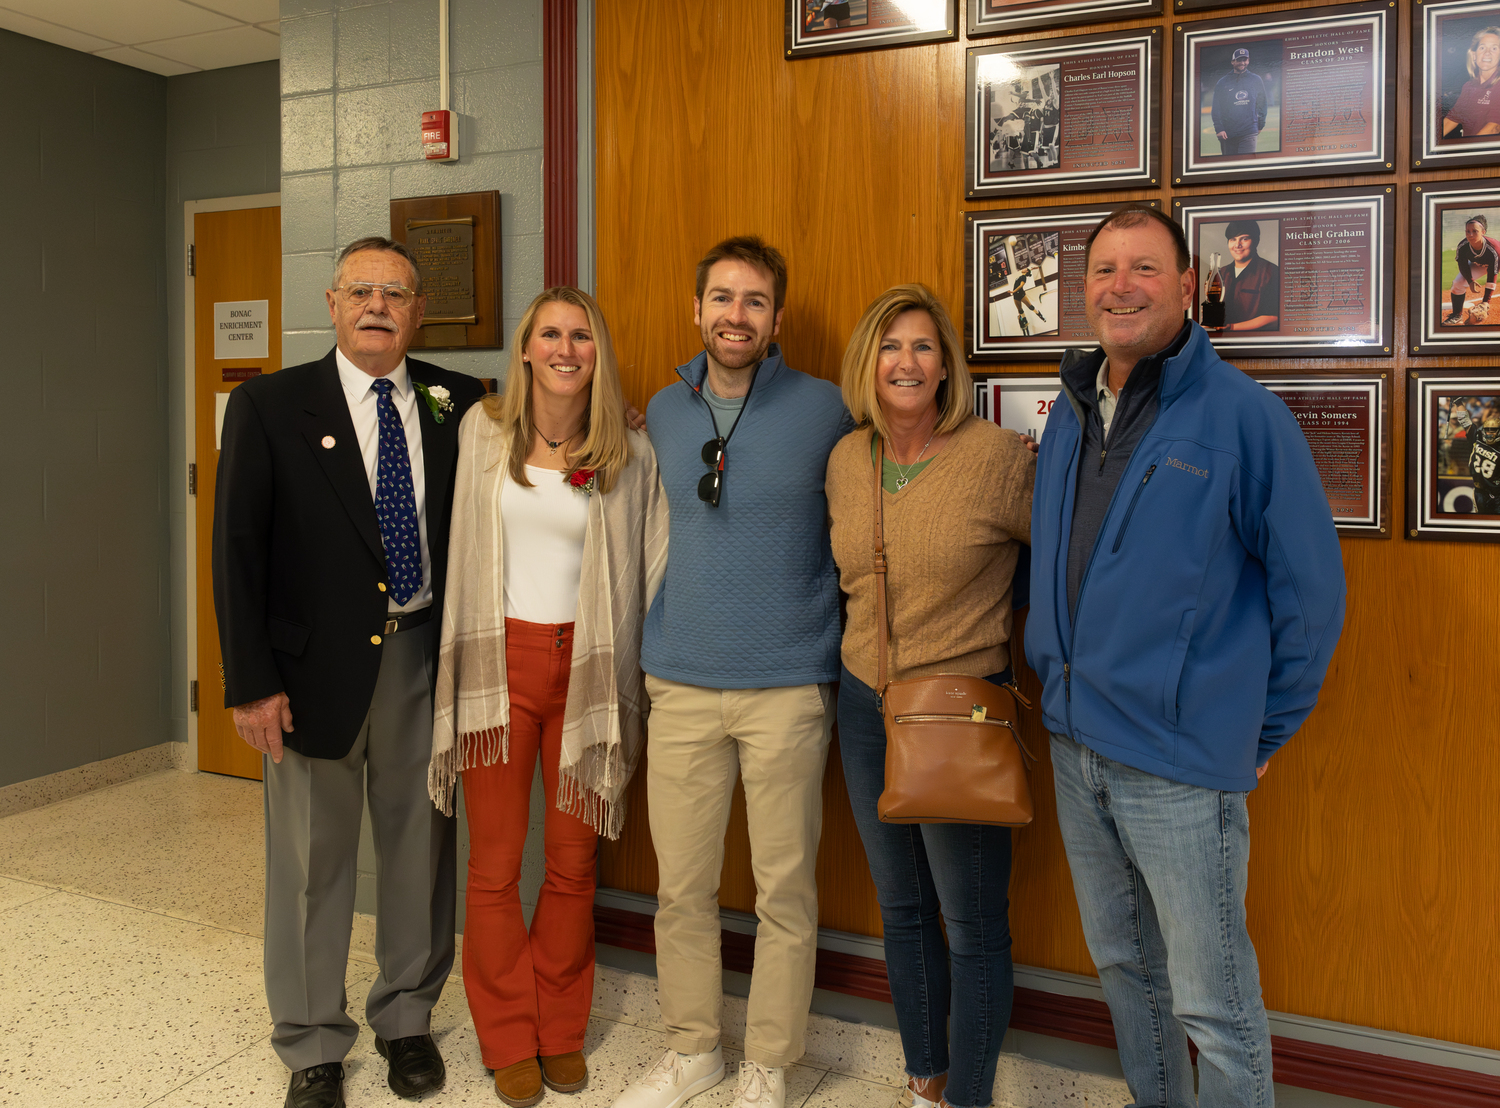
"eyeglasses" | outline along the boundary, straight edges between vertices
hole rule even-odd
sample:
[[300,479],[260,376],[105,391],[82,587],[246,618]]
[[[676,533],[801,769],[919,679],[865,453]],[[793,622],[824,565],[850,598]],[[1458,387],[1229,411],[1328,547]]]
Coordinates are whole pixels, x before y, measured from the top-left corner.
[[413,303],[418,294],[415,290],[400,284],[377,285],[368,283],[351,283],[335,287],[334,292],[343,292],[347,300],[356,305],[367,305],[376,291],[380,292],[387,304],[399,308],[408,306]]
[[712,469],[700,478],[697,491],[699,499],[714,507],[719,506],[723,477],[726,439],[716,438],[705,443],[701,451],[702,461]]

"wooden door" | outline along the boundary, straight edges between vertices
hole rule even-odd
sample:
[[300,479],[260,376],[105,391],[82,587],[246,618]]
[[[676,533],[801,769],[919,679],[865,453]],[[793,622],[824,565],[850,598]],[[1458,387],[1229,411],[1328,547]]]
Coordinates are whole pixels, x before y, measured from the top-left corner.
[[[281,298],[280,209],[275,206],[194,214],[195,273],[194,290],[195,410],[195,454],[197,465],[196,546],[197,560],[198,769],[261,780],[261,755],[237,736],[230,711],[223,706],[221,655],[213,600],[211,550],[220,419],[227,394],[245,378],[277,370],[281,364]],[[216,304],[267,301],[261,329],[267,332],[267,349],[263,356],[215,358]]]

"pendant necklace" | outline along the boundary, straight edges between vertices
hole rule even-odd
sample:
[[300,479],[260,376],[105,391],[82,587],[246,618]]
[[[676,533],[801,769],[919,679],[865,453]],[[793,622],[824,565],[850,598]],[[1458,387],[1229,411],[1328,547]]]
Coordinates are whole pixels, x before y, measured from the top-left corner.
[[565,438],[555,441],[551,440],[537,427],[537,432],[542,438],[549,448],[549,455],[555,455],[558,448],[568,442],[577,435],[578,429]]
[[913,467],[920,462],[935,435],[935,428],[933,434],[929,438],[916,459],[911,463],[903,468],[894,452],[894,447],[891,448],[891,456],[898,473],[895,488],[898,493],[908,484],[910,479],[908,475]]

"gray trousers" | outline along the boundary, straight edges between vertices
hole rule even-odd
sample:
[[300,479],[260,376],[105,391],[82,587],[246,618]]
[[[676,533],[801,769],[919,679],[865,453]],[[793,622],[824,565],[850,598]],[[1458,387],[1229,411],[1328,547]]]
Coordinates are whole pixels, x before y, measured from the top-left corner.
[[279,765],[264,757],[266,860],[265,981],[276,1053],[294,1071],[344,1059],[360,1030],[348,1013],[345,982],[356,888],[358,848],[364,799],[368,795],[377,864],[376,955],[379,971],[366,1003],[366,1018],[376,1034],[387,1040],[429,1033],[431,1011],[452,968],[455,950],[456,821],[436,811],[427,792],[439,619],[384,637],[378,679],[366,719],[348,755],[338,760],[307,758],[287,748]]
[[1245,135],[1219,140],[1222,155],[1255,154],[1259,131]]

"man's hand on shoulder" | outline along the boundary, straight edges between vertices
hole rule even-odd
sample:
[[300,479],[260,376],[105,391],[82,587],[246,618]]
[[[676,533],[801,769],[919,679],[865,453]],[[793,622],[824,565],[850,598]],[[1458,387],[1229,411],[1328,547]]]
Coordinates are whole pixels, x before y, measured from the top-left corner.
[[625,416],[628,427],[632,430],[641,431],[646,431],[646,417],[631,404],[627,402],[625,412]]
[[283,691],[274,695],[233,708],[234,725],[239,736],[256,750],[270,755],[274,763],[280,763],[283,755],[282,732],[291,732],[293,728],[289,700]]
[[1029,435],[1025,433],[1019,433],[1020,443],[1033,454],[1037,454],[1039,450],[1039,443]]

